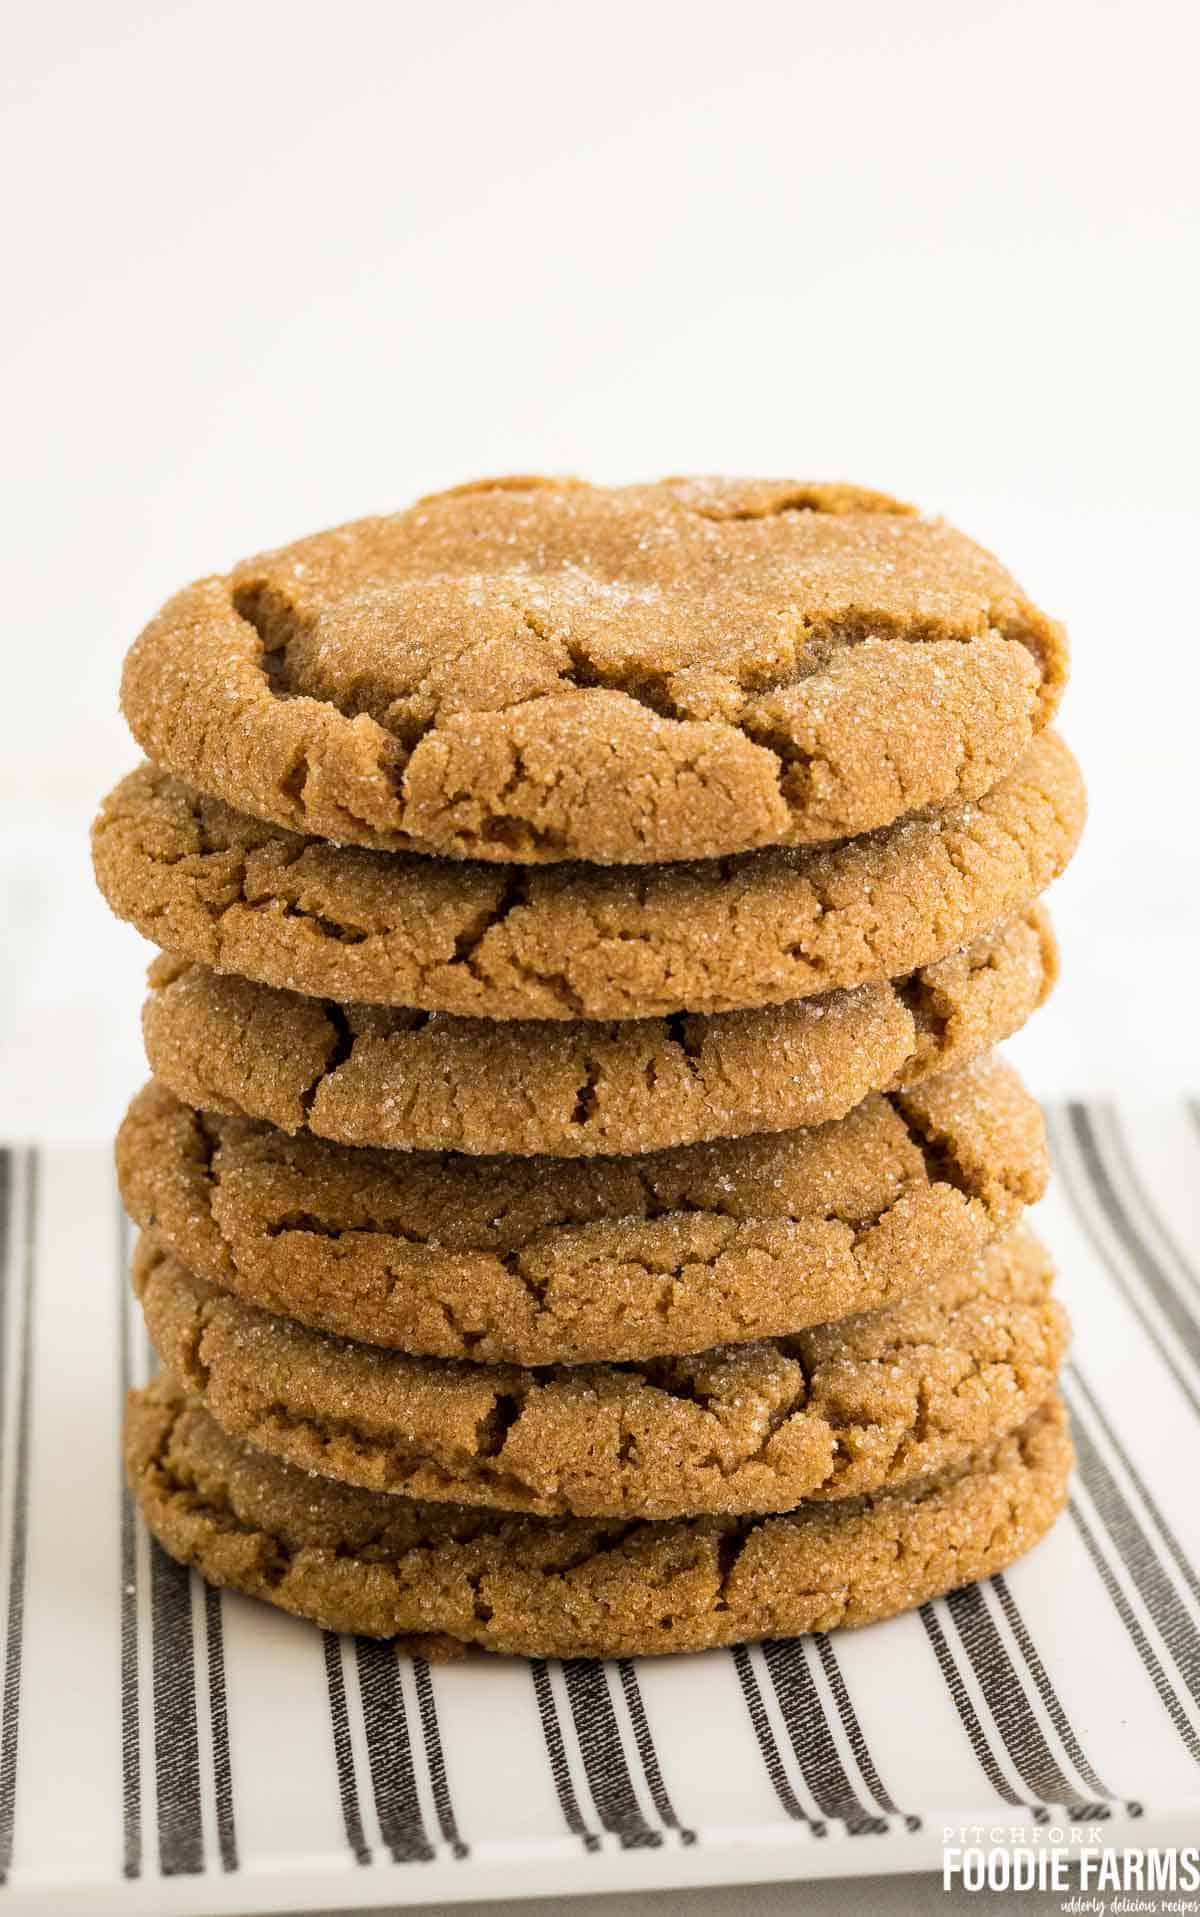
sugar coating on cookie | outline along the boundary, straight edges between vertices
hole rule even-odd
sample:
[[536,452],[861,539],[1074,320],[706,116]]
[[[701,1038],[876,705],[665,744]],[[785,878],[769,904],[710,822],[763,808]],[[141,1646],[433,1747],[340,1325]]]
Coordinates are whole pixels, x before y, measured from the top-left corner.
[[1047,996],[1057,969],[1056,949],[1044,908],[1035,907],[945,960],[895,980],[792,1003],[707,1017],[680,1013],[670,1020],[501,1022],[307,998],[164,956],[152,966],[142,1025],[151,1069],[179,1098],[204,1110],[249,1116],[351,1145],[573,1157],[657,1149],[712,1138],[797,1128],[841,1117],[870,1092],[906,1086],[968,1061],[1018,1029]]
[[533,1365],[667,1356],[771,1336],[893,1302],[969,1260],[1043,1194],[1048,1162],[1041,1113],[1008,1065],[992,1056],[889,1096],[872,1094],[844,1118],[822,1126],[618,1157],[483,1157],[346,1147],[243,1119],[200,1113],[154,1083],[136,1097],[117,1137],[118,1176],[127,1210],[197,1274],[255,1304],[325,1331],[414,1353]]
[[784,1516],[643,1522],[525,1517],[375,1493],[315,1478],[229,1436],[166,1375],[130,1396],[125,1423],[125,1462],[132,1493],[151,1532],[172,1556],[199,1569],[211,1582],[242,1591],[332,1630],[381,1637],[430,1635],[514,1656],[628,1656],[687,1650],[866,1624],[1008,1567],[1046,1533],[1065,1504],[1072,1455],[1065,1408],[1055,1396],[1017,1431],[918,1488],[806,1506]]
[[761,846],[815,843],[870,831],[927,806],[978,798],[1006,774],[1055,708],[1067,672],[1064,636],[991,555],[951,528],[881,495],[852,487],[749,480],[683,480],[608,489],[565,480],[516,479],[454,489],[396,514],[340,527],[244,562],[229,575],[201,580],[172,599],[130,649],[122,682],[123,708],[138,742],[160,766],[257,817],[333,840],[525,864],[566,859],[642,863],[714,857]]
[[251,1306],[190,1273],[173,1255],[143,1239],[133,1274],[149,1333],[162,1361],[226,1431],[314,1474],[382,1492],[534,1513],[666,1518],[696,1514],[783,1511],[805,1499],[846,1497],[919,1480],[962,1459],[1022,1423],[1050,1394],[1067,1339],[1065,1315],[1051,1295],[1052,1267],[1033,1235],[1018,1231],[899,1304],[777,1339],[634,1364],[529,1369],[407,1356],[327,1336]]
[[777,1004],[895,977],[942,959],[1028,906],[1066,866],[1081,833],[1086,805],[1078,767],[1064,742],[1050,731],[1038,737],[1014,770],[982,798],[832,847],[763,851],[726,860],[646,868],[563,865],[507,868],[334,846],[281,831],[204,797],[152,766],[123,779],[103,806],[92,835],[97,879],[114,910],[165,950],[215,969],[316,997],[502,1019],[629,1019]]

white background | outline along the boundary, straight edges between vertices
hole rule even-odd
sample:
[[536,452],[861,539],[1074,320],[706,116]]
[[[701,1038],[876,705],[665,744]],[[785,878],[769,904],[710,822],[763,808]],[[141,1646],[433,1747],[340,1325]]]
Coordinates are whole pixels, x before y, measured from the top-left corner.
[[914,497],[989,542],[1073,633],[1076,674],[1062,721],[1090,776],[1094,814],[1084,853],[1057,896],[1067,971],[1058,999],[1016,1048],[1039,1089],[1200,1086],[1197,806],[1198,306],[1197,9],[1183,0],[1029,0],[1028,4],[660,0],[144,4],[62,2],[22,11],[4,58],[3,427],[8,473],[0,812],[5,886],[0,1131],[84,1136],[109,1129],[140,1071],[136,1026],[143,948],[92,896],[82,838],[98,796],[136,756],[115,711],[119,658],[138,627],[177,584],[262,546],[476,473],[547,468],[616,479],[690,470],[848,477]]

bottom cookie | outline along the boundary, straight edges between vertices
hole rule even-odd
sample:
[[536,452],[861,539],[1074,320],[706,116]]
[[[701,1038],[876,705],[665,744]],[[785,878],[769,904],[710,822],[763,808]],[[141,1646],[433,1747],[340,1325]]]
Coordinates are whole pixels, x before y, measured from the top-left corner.
[[1006,1567],[1044,1535],[1063,1506],[1072,1456],[1064,1408],[1057,1396],[1012,1434],[959,1468],[904,1490],[802,1508],[781,1517],[650,1522],[520,1517],[360,1490],[312,1476],[232,1439],[166,1375],[129,1397],[125,1432],[126,1467],[134,1496],[151,1532],[174,1558],[196,1566],[210,1581],[243,1591],[333,1630],[382,1637],[446,1638],[501,1653],[531,1656],[620,1656],[688,1650],[873,1622]]

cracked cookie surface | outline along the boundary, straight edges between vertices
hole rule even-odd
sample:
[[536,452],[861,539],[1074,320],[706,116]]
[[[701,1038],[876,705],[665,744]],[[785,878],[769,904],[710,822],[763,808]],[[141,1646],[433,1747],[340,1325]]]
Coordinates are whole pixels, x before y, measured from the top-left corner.
[[802,1507],[790,1515],[751,1519],[707,1518],[660,1523],[522,1517],[373,1493],[314,1478],[229,1437],[166,1376],[130,1396],[125,1423],[125,1463],[131,1490],[149,1529],[174,1558],[196,1566],[211,1582],[247,1593],[332,1630],[373,1636],[432,1635],[506,1654],[532,1656],[617,1656],[688,1650],[869,1623],[1005,1568],[1043,1536],[1064,1506],[1072,1455],[1064,1407],[1055,1397],[1024,1426],[957,1469],[912,1490]]
[[870,1092],[909,1085],[968,1061],[1017,1029],[1046,998],[1056,973],[1056,950],[1045,911],[1037,906],[959,953],[901,979],[794,1003],[709,1017],[681,1014],[670,1020],[501,1022],[310,999],[163,956],[152,967],[142,1026],[151,1070],[176,1096],[203,1110],[260,1118],[292,1133],[304,1130],[341,1143],[407,1149],[576,1156],[650,1150],[707,1139],[810,1126],[843,1116]]
[[152,1341],[164,1365],[225,1430],[308,1472],[376,1491],[547,1515],[668,1517],[787,1511],[803,1499],[854,1496],[923,1479],[1014,1429],[1048,1398],[1067,1343],[1066,1317],[1050,1294],[1053,1272],[1042,1246],[1019,1231],[901,1304],[777,1339],[631,1365],[525,1368],[413,1357],[328,1337],[251,1306],[197,1277],[150,1239],[140,1242],[133,1276]]
[[870,1096],[844,1118],[815,1128],[608,1158],[486,1157],[355,1148],[283,1132],[256,1121],[199,1113],[153,1082],[135,1098],[117,1139],[121,1193],[134,1220],[172,1248],[192,1271],[248,1301],[328,1332],[416,1353],[528,1364],[642,1358],[779,1335],[916,1293],[1011,1226],[1044,1189],[1047,1166],[1041,1113],[1010,1068],[991,1056],[902,1092]]
[[1064,636],[992,557],[953,529],[861,488],[782,482],[676,480],[617,489],[533,479],[482,483],[423,499],[408,511],[343,526],[249,560],[174,597],[134,644],[125,663],[121,702],[136,739],[159,765],[256,816],[338,841],[499,861],[657,862],[840,838],[874,829],[926,806],[979,797],[1007,772],[1054,710],[1067,672]]
[[224,972],[341,1003],[384,1003],[499,1019],[626,1019],[777,1004],[895,977],[942,959],[1023,909],[1066,867],[1082,828],[1086,803],[1077,765],[1056,734],[1042,733],[1009,776],[978,801],[829,848],[764,851],[724,861],[648,868],[499,868],[328,845],[262,825],[147,765],[125,778],[105,803],[92,834],[97,879],[112,908],[165,950]]

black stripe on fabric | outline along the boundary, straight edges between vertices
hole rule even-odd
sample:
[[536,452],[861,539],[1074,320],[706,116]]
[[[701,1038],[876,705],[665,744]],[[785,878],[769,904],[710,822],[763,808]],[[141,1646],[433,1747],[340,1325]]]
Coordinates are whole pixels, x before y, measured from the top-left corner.
[[448,1844],[454,1857],[461,1860],[469,1856],[469,1846],[461,1837],[453,1808],[431,1674],[425,1658],[414,1657],[412,1663],[426,1757],[436,1812],[443,1841]]
[[1200,1634],[1141,1523],[1078,1417],[1074,1418],[1074,1437],[1080,1475],[1095,1509],[1119,1555],[1193,1700],[1200,1703]]
[[[1165,1270],[1158,1249],[1150,1243],[1142,1226],[1147,1222],[1192,1287],[1197,1283],[1195,1270],[1162,1221],[1135,1168],[1119,1128],[1112,1105],[1099,1107],[1096,1114],[1081,1100],[1070,1103],[1067,1110],[1083,1158],[1105,1213],[1117,1235],[1155,1290],[1156,1297],[1176,1292],[1175,1279]],[[1140,1224],[1118,1186],[1123,1180],[1143,1216]],[[1107,1150],[1099,1121],[1102,1116],[1107,1137]],[[1188,1319],[1194,1323],[1194,1316],[1179,1302]]]
[[[1024,1619],[1012,1595],[1005,1574],[997,1573],[991,1578],[991,1584],[1018,1649],[1034,1683],[1047,1714],[1069,1760],[1085,1786],[1097,1798],[1116,1803],[1120,1799],[1101,1779],[1085,1753],[1048,1674]],[[1134,1818],[1142,1816],[1145,1808],[1138,1800],[1126,1799],[1123,1804],[1127,1815]]]
[[1069,1505],[1070,1514],[1095,1569],[1134,1646],[1164,1708],[1185,1747],[1194,1760],[1200,1763],[1200,1743],[1188,1717],[1139,1621],[1105,1557],[1077,1502],[1073,1498]]
[[827,1826],[822,1820],[811,1818],[801,1805],[790,1782],[766,1711],[748,1647],[741,1645],[732,1648],[731,1653],[747,1710],[765,1768],[782,1808],[793,1821],[804,1823],[819,1837],[827,1836]]
[[203,1835],[190,1571],[152,1542],[150,1546],[155,1764],[160,1871],[168,1876],[202,1873],[205,1868]]
[[531,1660],[530,1670],[551,1772],[564,1821],[572,1835],[578,1837],[588,1852],[597,1852],[600,1847],[600,1838],[584,1822],[572,1782],[548,1668],[544,1660]]
[[[151,1638],[151,1695],[153,1710],[153,1739],[159,1874],[164,1876],[201,1875],[206,1867],[203,1827],[196,1684],[196,1654],[190,1570],[169,1557],[152,1538],[149,1543]],[[135,1679],[131,1703],[137,1709],[135,1608]],[[147,1338],[146,1352],[153,1371],[153,1355]]]
[[689,1846],[696,1842],[696,1830],[680,1824],[664,1782],[633,1661],[623,1657],[617,1661],[617,1668],[638,1754],[646,1784],[656,1811],[664,1826],[677,1832],[682,1844]]
[[[1081,1423],[1067,1386],[1080,1474],[1121,1561],[1131,1576],[1148,1614],[1167,1643],[1192,1696],[1200,1701],[1196,1686],[1196,1632],[1151,1543]],[[1167,1713],[1190,1754],[1200,1762],[1200,1742],[1196,1730],[1076,1504],[1071,1512],[1094,1564]],[[1148,1319],[1137,1296],[1091,1223],[1089,1210],[1072,1178],[1068,1153],[1062,1152],[1063,1183],[1079,1220],[1167,1368],[1199,1416],[1200,1402],[1175,1360],[1172,1349]],[[1131,1468],[1121,1446],[1082,1377],[1071,1367],[1071,1378],[1079,1385],[1111,1448],[1123,1461],[1191,1589],[1195,1590],[1195,1575],[1151,1496]],[[1072,1130],[1093,1191],[1101,1203],[1101,1190],[1091,1175],[1084,1140],[1090,1135],[1083,1107],[1071,1107],[1085,1119],[1082,1129],[1073,1121]],[[1170,1281],[1163,1278],[1168,1294],[1179,1303]],[[1120,1207],[1113,1193],[1110,1202]]]
[[[15,1821],[27,1518],[24,1501],[27,1484],[31,1317],[34,1248],[35,1161],[31,1153],[27,1160],[26,1228],[23,1246],[21,1291],[23,1314],[18,1362],[12,1529],[8,1607],[8,1624],[3,1683],[3,1719],[0,1734],[0,1884],[6,1884],[12,1861]],[[0,1395],[7,1379],[9,1334],[8,1323],[15,1288],[11,1282],[13,1251],[11,1221],[13,1172],[11,1151],[3,1151],[3,1242],[0,1246]]]
[[365,1866],[371,1864],[371,1853],[364,1833],[350,1729],[342,1662],[341,1639],[335,1634],[326,1630],[322,1635],[330,1714],[330,1724],[342,1817],[347,1844],[357,1864]]
[[28,1536],[28,1491],[32,1386],[32,1334],[34,1289],[36,1266],[36,1229],[40,1166],[36,1149],[25,1154],[26,1188],[23,1239],[21,1249],[21,1336],[18,1354],[18,1387],[8,1617],[3,1690],[3,1723],[0,1735],[0,1883],[6,1882],[12,1861],[16,1805]]
[[356,1637],[355,1647],[372,1789],[383,1840],[395,1863],[429,1862],[435,1851],[426,1831],[418,1797],[413,1752],[394,1645],[376,1638]]
[[796,1759],[811,1793],[824,1816],[841,1820],[851,1835],[887,1835],[890,1829],[886,1818],[866,1808],[854,1790],[837,1751],[823,1704],[811,1671],[802,1639],[769,1640],[763,1647],[763,1655]]
[[1006,1779],[986,1736],[945,1635],[933,1604],[927,1602],[921,1606],[919,1612],[941,1673],[980,1767],[1000,1800],[1016,1808],[1028,1808],[1037,1822],[1048,1822],[1048,1813],[1042,1805],[1026,1805]]
[[1172,1346],[1164,1340],[1147,1314],[1135,1288],[1130,1284],[1120,1262],[1111,1252],[1105,1237],[1093,1221],[1089,1204],[1079,1187],[1071,1149],[1059,1141],[1055,1122],[1047,1111],[1047,1126],[1055,1147],[1055,1164],[1073,1211],[1085,1235],[1164,1365],[1189,1403],[1194,1413],[1200,1418],[1200,1400],[1191,1382],[1176,1360]]
[[223,1871],[237,1871],[239,1864],[234,1807],[226,1689],[221,1591],[207,1584],[204,1591],[213,1775],[219,1853]]
[[[1085,1106],[1075,1101],[1067,1106],[1069,1122],[1087,1178],[1100,1210],[1115,1238],[1194,1367],[1200,1370],[1200,1329],[1174,1284],[1134,1224],[1115,1189],[1098,1145],[1091,1117]],[[1184,1386],[1194,1409],[1200,1416],[1200,1403],[1192,1386]],[[1161,1339],[1154,1340],[1166,1354]]]
[[[1197,1633],[1150,1540],[1072,1407],[1074,1434],[1081,1475],[1097,1513],[1193,1698],[1197,1701]],[[1196,1328],[1173,1284],[1127,1217],[1103,1162],[1089,1114],[1083,1106],[1069,1107],[1071,1128],[1090,1187],[1117,1240],[1173,1328],[1181,1331],[1181,1343],[1196,1358]],[[1142,1626],[1076,1503],[1070,1507],[1080,1536],[1166,1712],[1189,1754],[1200,1763],[1200,1737],[1189,1713],[1180,1700]],[[1176,1537],[1133,1465],[1085,1379],[1072,1367],[1072,1379],[1089,1406],[1109,1448],[1122,1463],[1193,1595],[1198,1591],[1195,1573]],[[1166,1366],[1199,1415],[1200,1402],[1175,1361],[1173,1350],[1159,1335],[1093,1229],[1080,1195],[1067,1177],[1064,1181],[1078,1216]]]
[[[154,1539],[150,1539],[151,1686],[159,1873],[165,1876],[203,1874],[205,1866],[196,1692],[196,1650],[192,1607],[190,1570],[169,1557]],[[158,1360],[147,1334],[142,1333],[147,1377],[158,1375]]]
[[574,1658],[563,1661],[562,1668],[577,1741],[593,1803],[604,1828],[617,1837],[623,1849],[657,1848],[662,1844],[662,1833],[649,1826],[639,1805],[620,1736],[604,1664],[595,1659]]
[[1168,1226],[1137,1168],[1116,1107],[1109,1103],[1102,1108],[1109,1155],[1115,1163],[1121,1178],[1168,1254],[1193,1290],[1200,1290],[1200,1273]]
[[875,1802],[885,1814],[903,1818],[907,1830],[913,1832],[921,1830],[923,1819],[914,1813],[901,1813],[882,1782],[855,1710],[839,1663],[827,1632],[818,1632],[813,1639],[846,1737],[862,1777]]
[[[143,1854],[140,1714],[137,1523],[134,1504],[123,1469],[120,1475],[120,1572],[121,1576],[120,1643],[122,1807],[122,1875],[128,1880],[141,1876]],[[116,1241],[120,1402],[122,1416],[132,1382],[130,1356],[129,1225],[118,1196]]]
[[944,1602],[1015,1772],[1034,1797],[1049,1806],[1061,1806],[1075,1823],[1109,1818],[1112,1806],[1104,1800],[1084,1804],[1052,1752],[1036,1716],[1024,1684],[989,1611],[981,1588],[977,1583],[951,1592]]
[[1095,1422],[1099,1425],[1109,1451],[1116,1456],[1136,1489],[1140,1502],[1153,1521],[1194,1598],[1200,1603],[1200,1580],[1177,1536],[1129,1455],[1092,1389],[1075,1363],[1067,1367],[1070,1381],[1087,1403]]

